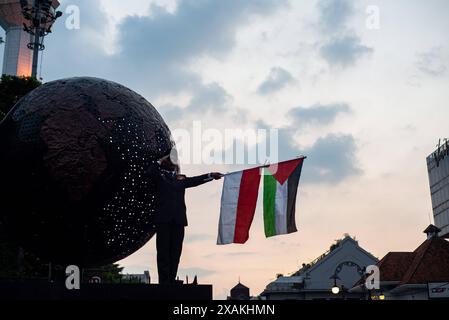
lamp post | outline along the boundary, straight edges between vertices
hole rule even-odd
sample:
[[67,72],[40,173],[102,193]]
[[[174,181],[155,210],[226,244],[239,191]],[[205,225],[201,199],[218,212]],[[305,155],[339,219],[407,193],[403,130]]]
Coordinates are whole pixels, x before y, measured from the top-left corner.
[[340,291],[340,288],[337,284],[337,282],[338,276],[334,274],[331,278],[335,279],[334,280],[334,284],[332,288],[331,287],[331,291],[334,295],[338,295]]
[[340,288],[336,285],[338,284],[334,284],[334,285],[331,290],[333,291],[331,292],[335,295],[339,294],[340,290]]
[[22,0],[20,1],[23,17],[28,21],[24,25],[24,31],[30,34],[33,40],[28,44],[28,48],[33,51],[32,77],[37,77],[37,72],[39,55],[39,51],[43,51],[45,47],[43,43],[45,36],[52,32],[51,28],[57,19],[62,16],[62,11],[55,11],[52,5],[52,0],[31,0],[32,4],[31,6],[28,0]]

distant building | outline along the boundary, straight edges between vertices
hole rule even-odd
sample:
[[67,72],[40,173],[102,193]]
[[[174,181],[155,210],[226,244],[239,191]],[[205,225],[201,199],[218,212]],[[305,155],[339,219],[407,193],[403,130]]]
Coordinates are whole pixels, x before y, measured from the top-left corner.
[[[5,31],[6,35],[4,53],[2,74],[18,76],[31,76],[32,68],[33,52],[27,47],[31,40],[30,35],[24,31],[24,27],[23,24],[27,22],[24,18],[22,13],[21,0],[0,0],[0,25]],[[53,0],[51,10],[53,10],[59,6],[59,1]],[[32,0],[28,0],[29,4]]]
[[241,283],[239,282],[236,286],[232,288],[230,292],[230,297],[229,295],[228,300],[250,300],[251,298],[250,293],[250,289]]
[[[348,292],[363,274],[367,266],[377,264],[378,259],[358,245],[358,242],[349,236],[339,241],[327,252],[308,265],[305,265],[298,271],[291,276],[279,276],[278,279],[267,285],[261,296],[262,299],[273,300],[319,300],[342,299],[360,299],[364,298],[364,293],[352,293]],[[332,293],[332,288],[336,286],[339,288],[337,295]]]
[[431,194],[433,213],[435,224],[441,231],[440,236],[447,238],[449,237],[449,143],[447,140],[442,144],[432,154],[427,157],[427,163]]
[[151,282],[150,274],[149,271],[144,271],[144,273],[142,274],[123,274],[122,276],[122,280],[125,282],[129,282],[146,284],[150,284]]
[[[443,298],[449,299],[449,242],[436,235],[442,230],[431,225],[424,231],[427,235],[427,240],[422,243],[417,249],[412,252],[389,252],[378,264],[380,272],[380,289],[369,297],[376,298],[381,295],[386,300],[423,300]],[[354,292],[360,292],[364,291],[363,284],[359,282],[351,291]]]

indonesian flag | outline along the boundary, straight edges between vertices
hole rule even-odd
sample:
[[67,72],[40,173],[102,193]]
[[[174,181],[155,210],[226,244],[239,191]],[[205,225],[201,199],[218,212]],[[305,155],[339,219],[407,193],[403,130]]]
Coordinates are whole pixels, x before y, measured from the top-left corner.
[[217,244],[222,245],[234,243],[241,244],[245,243],[249,237],[249,230],[252,223],[256,207],[258,195],[260,179],[260,167],[248,170],[232,173],[225,176],[222,194],[218,238]]
[[301,158],[269,166],[265,171],[264,177],[263,208],[265,235],[269,237],[297,232],[295,217],[295,207],[297,195],[297,191],[302,169],[304,158]]

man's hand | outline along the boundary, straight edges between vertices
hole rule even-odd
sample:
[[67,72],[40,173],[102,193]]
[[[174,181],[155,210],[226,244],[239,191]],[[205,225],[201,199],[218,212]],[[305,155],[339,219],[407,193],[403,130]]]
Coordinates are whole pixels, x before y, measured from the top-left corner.
[[220,180],[224,175],[220,173],[216,172],[212,172],[211,174],[210,172],[210,177],[211,177],[215,180]]

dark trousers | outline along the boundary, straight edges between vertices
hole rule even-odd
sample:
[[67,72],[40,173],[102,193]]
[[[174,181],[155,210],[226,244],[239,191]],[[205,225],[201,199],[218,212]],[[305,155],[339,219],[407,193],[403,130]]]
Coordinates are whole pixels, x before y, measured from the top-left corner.
[[183,225],[169,224],[160,224],[156,226],[156,233],[157,260],[158,268],[159,284],[171,284],[175,283],[183,245],[185,227]]

